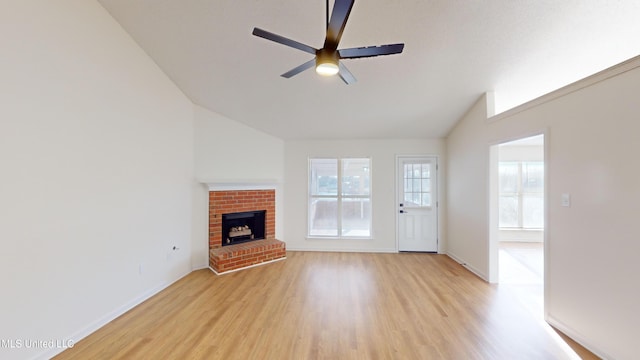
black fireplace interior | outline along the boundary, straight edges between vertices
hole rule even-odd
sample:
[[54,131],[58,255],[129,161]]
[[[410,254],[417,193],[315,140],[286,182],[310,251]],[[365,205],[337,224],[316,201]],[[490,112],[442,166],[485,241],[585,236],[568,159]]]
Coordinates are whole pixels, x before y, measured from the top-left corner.
[[260,240],[265,238],[266,213],[265,209],[260,211],[253,211],[223,214],[222,217],[222,246],[237,244],[256,240]]

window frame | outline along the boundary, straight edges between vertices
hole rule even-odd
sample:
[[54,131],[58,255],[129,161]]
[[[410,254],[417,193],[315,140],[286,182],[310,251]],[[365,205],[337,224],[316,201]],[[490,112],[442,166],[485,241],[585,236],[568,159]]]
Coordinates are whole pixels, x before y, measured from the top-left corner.
[[[308,169],[307,173],[308,177],[307,186],[308,184],[307,201],[307,230],[306,239],[373,239],[373,210],[372,161],[371,157],[362,156],[356,157],[338,157],[320,156],[318,157],[309,157],[307,162],[308,164]],[[343,235],[343,199],[367,199],[369,203],[369,208],[370,214],[368,226],[368,235],[363,236],[351,235]],[[336,235],[327,235],[311,234],[312,219],[311,218],[312,209],[311,208],[313,199],[336,199]],[[344,170],[344,162],[350,160],[368,160],[368,194],[365,195],[343,194]],[[313,194],[313,160],[336,160],[337,191],[335,195],[319,194]]]

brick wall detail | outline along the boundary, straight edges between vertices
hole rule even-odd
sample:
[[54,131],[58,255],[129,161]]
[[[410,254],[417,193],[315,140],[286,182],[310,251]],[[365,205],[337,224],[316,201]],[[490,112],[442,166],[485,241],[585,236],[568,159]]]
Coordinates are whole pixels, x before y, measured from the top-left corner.
[[271,239],[275,238],[275,190],[249,190],[227,191],[209,191],[209,249],[214,249],[222,247],[222,214],[250,211],[266,210],[265,239]]

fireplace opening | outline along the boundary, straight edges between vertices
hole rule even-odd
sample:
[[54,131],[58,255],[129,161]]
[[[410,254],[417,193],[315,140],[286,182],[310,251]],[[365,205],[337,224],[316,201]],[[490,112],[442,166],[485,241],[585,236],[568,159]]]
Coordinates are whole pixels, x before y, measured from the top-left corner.
[[222,214],[222,246],[237,244],[257,240],[265,239],[266,210],[261,210],[259,211],[252,211]]

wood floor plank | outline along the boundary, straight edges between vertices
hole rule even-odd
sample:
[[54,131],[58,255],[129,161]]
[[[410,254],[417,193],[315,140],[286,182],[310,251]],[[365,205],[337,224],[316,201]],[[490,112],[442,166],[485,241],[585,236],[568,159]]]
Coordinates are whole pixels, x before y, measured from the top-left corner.
[[206,270],[195,271],[60,354],[56,359],[114,359],[157,358],[190,359],[514,359],[572,359],[549,331],[506,290],[483,281],[446,256],[429,254],[392,254],[287,252],[287,260],[220,276]]

